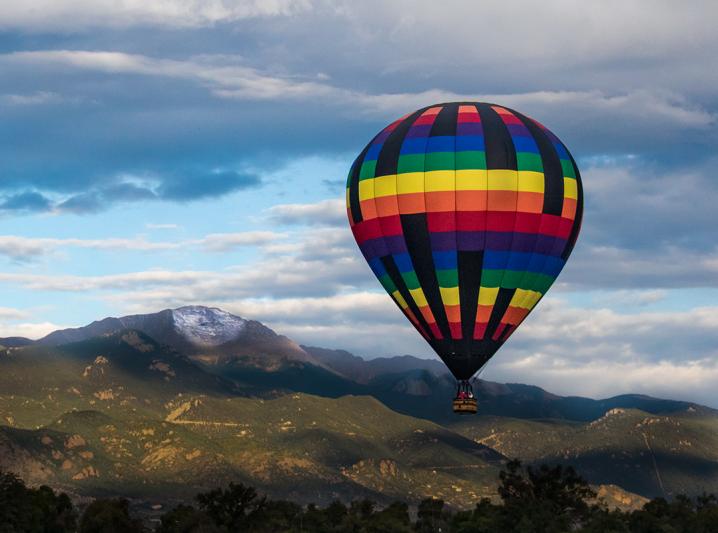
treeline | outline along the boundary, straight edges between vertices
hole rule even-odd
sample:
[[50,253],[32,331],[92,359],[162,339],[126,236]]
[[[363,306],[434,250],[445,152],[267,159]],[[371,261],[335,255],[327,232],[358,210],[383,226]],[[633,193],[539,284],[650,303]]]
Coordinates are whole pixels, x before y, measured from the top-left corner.
[[670,502],[662,498],[654,498],[640,510],[625,512],[610,509],[597,499],[589,484],[572,469],[559,466],[524,467],[517,461],[510,461],[500,473],[498,493],[502,503],[493,503],[488,499],[480,500],[472,511],[451,511],[442,500],[428,499],[421,501],[413,514],[406,503],[396,502],[382,508],[369,500],[354,501],[349,506],[337,501],[323,508],[311,504],[305,507],[288,501],[270,499],[241,484],[234,484],[197,495],[194,505],[180,505],[162,515],[153,530],[131,514],[128,501],[123,499],[100,499],[93,502],[80,514],[66,494],[56,494],[50,487],[29,488],[13,474],[0,472],[0,533],[150,533],[242,533],[306,532],[327,533],[402,533],[419,532],[466,533],[561,533],[570,532],[611,533],[718,533],[718,499],[713,495],[705,495],[694,499],[678,496]]

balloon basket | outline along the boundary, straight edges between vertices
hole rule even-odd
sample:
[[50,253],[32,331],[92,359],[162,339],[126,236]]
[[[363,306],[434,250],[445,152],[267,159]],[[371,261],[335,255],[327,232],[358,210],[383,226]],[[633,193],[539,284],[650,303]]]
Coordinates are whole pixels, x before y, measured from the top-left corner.
[[453,400],[453,412],[462,415],[477,414],[477,402],[475,398],[457,398]]

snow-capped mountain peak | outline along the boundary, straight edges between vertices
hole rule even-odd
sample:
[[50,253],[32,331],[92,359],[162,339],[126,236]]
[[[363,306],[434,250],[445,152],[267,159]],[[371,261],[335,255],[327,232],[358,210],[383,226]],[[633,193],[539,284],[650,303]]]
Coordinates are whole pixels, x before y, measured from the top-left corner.
[[237,338],[246,326],[247,320],[217,308],[209,308],[201,306],[187,306],[172,310],[172,317],[175,330],[187,340],[197,345],[204,346],[217,346]]

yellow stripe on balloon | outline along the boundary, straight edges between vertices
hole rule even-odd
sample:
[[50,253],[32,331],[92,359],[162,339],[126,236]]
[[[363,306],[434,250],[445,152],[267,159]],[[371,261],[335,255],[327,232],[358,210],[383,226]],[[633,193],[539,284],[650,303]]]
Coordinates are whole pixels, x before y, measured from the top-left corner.
[[516,191],[518,182],[518,175],[516,170],[488,170],[487,173],[488,177],[487,188],[489,190]]
[[433,171],[425,172],[425,191],[428,192],[455,191],[455,170],[439,170],[437,171]]
[[577,199],[578,195],[577,186],[577,182],[574,178],[564,177],[564,197],[573,199]]
[[453,287],[447,288],[443,287],[439,287],[441,298],[444,305],[448,306],[459,305],[459,291],[458,287]]
[[397,174],[397,194],[408,194],[424,192],[425,184],[424,172],[412,172],[410,173],[403,173]]
[[456,176],[456,190],[487,190],[487,170],[483,169],[465,169],[463,170],[456,170],[455,174]]
[[409,291],[414,301],[418,307],[423,307],[428,305],[426,298],[422,289],[418,288],[416,289],[410,289]]
[[481,286],[479,291],[478,304],[483,305],[489,306],[494,305],[498,294],[499,288],[497,287],[487,287]]
[[545,178],[544,173],[532,171],[518,171],[518,190],[522,192],[529,192],[544,193],[544,188]]
[[397,301],[402,309],[407,309],[408,305],[403,297],[398,290],[397,290],[392,293],[392,297]]
[[375,198],[387,196],[395,196],[397,193],[397,182],[396,175],[386,175],[384,176],[374,178],[374,196]]

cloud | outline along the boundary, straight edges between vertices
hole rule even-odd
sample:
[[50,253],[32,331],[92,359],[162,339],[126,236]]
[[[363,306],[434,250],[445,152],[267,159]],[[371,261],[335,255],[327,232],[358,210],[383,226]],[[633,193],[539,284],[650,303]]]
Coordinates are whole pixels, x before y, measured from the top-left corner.
[[309,8],[311,3],[307,0],[157,0],[148,3],[141,0],[127,0],[120,2],[109,0],[29,0],[28,2],[0,5],[0,27],[25,29],[33,31],[46,31],[50,30],[73,31],[107,27],[150,26],[177,28],[208,26],[250,18],[261,17],[289,16]]
[[181,227],[180,225],[172,223],[149,223],[145,224],[146,229],[155,230],[169,230],[180,229]]
[[557,286],[566,289],[574,290],[604,288],[640,289],[650,288],[718,287],[718,248],[714,247],[701,251],[670,245],[659,246],[651,249],[629,248],[581,244],[576,247],[565,268],[558,279]]
[[262,186],[262,181],[256,174],[232,171],[217,171],[186,174],[168,174],[138,179],[132,176],[121,175],[106,183],[77,194],[63,195],[48,195],[34,191],[24,191],[0,196],[0,213],[66,212],[80,215],[99,212],[118,204],[147,201],[169,201],[188,202],[218,197],[234,192]]
[[0,323],[0,337],[11,337],[15,336],[24,337],[32,339],[39,339],[54,331],[68,327],[68,326],[58,324],[50,322],[38,322],[36,323],[22,323],[4,324]]
[[260,186],[262,181],[256,174],[231,171],[218,171],[203,174],[202,176],[190,175],[175,176],[171,179],[164,180],[158,189],[157,193],[159,198],[170,200],[187,201],[206,198],[218,197],[228,193]]
[[414,92],[376,93],[349,89],[322,81],[315,81],[291,74],[281,76],[247,66],[239,56],[215,55],[194,56],[184,60],[165,59],[111,51],[63,50],[14,51],[1,57],[6,61],[57,67],[62,66],[114,74],[135,74],[190,79],[207,86],[214,95],[223,98],[256,99],[329,99],[336,104],[359,104],[367,111],[402,114],[407,111],[442,101],[463,101],[472,100],[497,102],[530,110],[561,109],[571,112],[591,112],[591,116],[600,117],[607,114],[636,122],[667,122],[680,126],[706,128],[715,122],[715,115],[687,101],[684,97],[664,90],[652,91],[647,88],[611,94],[598,90],[549,90],[509,93],[461,93],[437,88]]
[[23,310],[7,307],[0,307],[0,320],[19,320],[27,318],[30,314],[28,312]]
[[[29,261],[62,250],[73,248],[113,251],[136,251],[149,252],[198,248],[207,252],[218,253],[229,252],[239,247],[268,245],[287,236],[286,235],[269,231],[251,231],[247,232],[216,234],[210,234],[198,239],[190,239],[178,241],[148,241],[145,237],[125,238],[87,239],[75,238],[35,238],[15,236],[0,236],[0,256],[5,256],[16,261]],[[17,280],[33,279],[21,277]]]
[[334,199],[330,199],[310,204],[282,204],[271,207],[268,211],[271,220],[278,224],[297,225],[314,225],[345,226],[347,223],[346,206],[344,200]]
[[65,101],[66,99],[57,93],[50,91],[36,91],[28,94],[0,94],[0,102],[2,102],[10,105],[23,106],[30,106],[48,104],[54,104]]
[[571,306],[556,298],[543,301],[489,365],[486,372],[491,379],[506,379],[535,382],[564,393],[602,396],[630,391],[675,397],[695,397],[699,394],[703,400],[718,406],[718,395],[710,384],[718,373],[716,362],[718,339],[718,307],[700,307],[682,311],[620,313],[608,308],[584,308]]
[[42,212],[49,211],[52,206],[52,201],[42,194],[34,191],[26,191],[5,196],[0,199],[0,212]]
[[287,235],[268,231],[254,231],[252,232],[215,234],[210,234],[199,240],[189,241],[189,243],[198,245],[206,251],[219,253],[233,250],[239,247],[250,246],[266,245],[282,239]]

